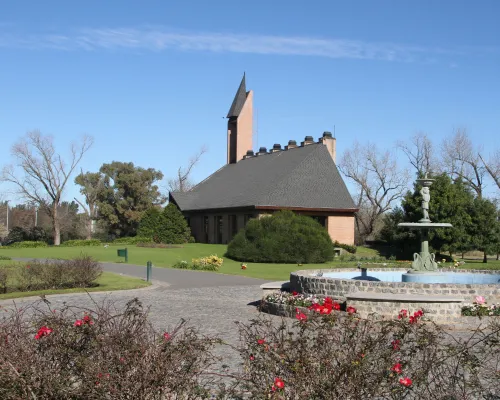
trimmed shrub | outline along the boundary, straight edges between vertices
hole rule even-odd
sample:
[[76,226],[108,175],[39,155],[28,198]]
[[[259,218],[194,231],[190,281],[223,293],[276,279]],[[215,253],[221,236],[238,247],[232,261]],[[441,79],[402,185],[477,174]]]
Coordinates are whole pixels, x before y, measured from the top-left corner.
[[152,238],[156,233],[159,229],[161,224],[161,216],[162,212],[161,208],[153,207],[145,211],[140,221],[139,226],[137,233],[137,236],[148,237]]
[[150,237],[136,236],[134,237],[124,237],[116,239],[111,243],[116,244],[118,244],[123,245],[121,244],[135,245],[139,243],[152,243],[152,238]]
[[153,237],[154,241],[159,243],[174,244],[183,244],[188,242],[191,236],[191,232],[186,220],[176,205],[170,202],[164,209],[160,217],[160,224],[157,231]]
[[353,245],[344,244],[337,241],[334,241],[333,244],[334,248],[341,248],[352,254],[355,254],[357,250],[357,247]]
[[175,268],[182,269],[189,269],[190,267],[189,263],[186,261],[180,261],[176,263],[171,267]]
[[253,219],[248,222],[246,227],[239,232],[228,245],[227,256],[235,260],[253,262],[288,263],[322,263],[333,259],[334,253],[332,241],[326,230],[316,221],[309,217],[296,214],[290,211],[280,211],[271,216],[259,219]]
[[8,246],[10,248],[33,248],[48,247],[48,245],[46,242],[38,241],[23,241],[21,242],[15,242]]
[[154,248],[183,248],[183,246],[167,244],[159,243],[150,242],[152,243],[137,243],[137,247]]
[[42,261],[34,260],[25,265],[16,265],[11,270],[15,274],[15,278],[6,291],[28,291],[52,289],[61,289],[79,287],[92,287],[96,285],[95,281],[102,273],[102,268],[98,261],[89,256],[83,255],[71,260],[50,260]]
[[11,257],[2,255],[0,255],[0,260],[11,260]]
[[68,240],[62,243],[61,246],[66,247],[82,247],[97,246],[101,246],[102,244],[101,240],[95,239],[87,239],[85,240]]

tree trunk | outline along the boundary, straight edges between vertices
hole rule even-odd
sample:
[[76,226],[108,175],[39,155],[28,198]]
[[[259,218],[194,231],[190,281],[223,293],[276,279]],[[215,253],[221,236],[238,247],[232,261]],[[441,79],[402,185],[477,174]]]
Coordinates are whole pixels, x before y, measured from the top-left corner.
[[86,239],[88,240],[92,239],[92,220],[89,215],[87,223],[87,232]]
[[54,245],[59,247],[60,243],[60,222],[58,217],[58,213],[57,206],[53,208],[52,216],[53,228],[53,233]]
[[483,263],[487,263],[487,253],[486,251],[482,252],[484,253],[483,256]]
[[497,261],[500,260],[500,253],[497,253],[496,259]]

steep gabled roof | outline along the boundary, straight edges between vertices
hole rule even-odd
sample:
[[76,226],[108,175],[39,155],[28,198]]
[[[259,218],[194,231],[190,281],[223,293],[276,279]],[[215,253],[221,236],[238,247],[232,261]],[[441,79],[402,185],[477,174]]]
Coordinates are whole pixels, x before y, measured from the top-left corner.
[[199,211],[203,210],[242,207],[270,207],[351,210],[355,210],[355,205],[335,164],[326,147],[322,144],[311,144],[303,147],[258,156],[242,160],[233,164],[227,164],[189,191],[184,193],[175,192],[171,193],[172,198],[182,211]]
[[239,87],[233,101],[229,111],[227,115],[227,118],[236,117],[238,117],[241,111],[246,100],[247,94],[246,89],[245,74],[244,74]]

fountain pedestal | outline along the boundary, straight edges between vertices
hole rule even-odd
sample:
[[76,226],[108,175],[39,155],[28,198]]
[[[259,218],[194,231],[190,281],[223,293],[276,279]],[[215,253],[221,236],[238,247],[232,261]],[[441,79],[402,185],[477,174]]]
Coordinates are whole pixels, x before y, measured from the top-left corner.
[[428,209],[429,209],[430,193],[429,188],[435,180],[427,178],[417,180],[423,187],[421,191],[423,200],[422,203],[423,218],[416,223],[400,223],[397,227],[408,228],[414,230],[419,230],[421,234],[421,249],[420,253],[414,253],[414,259],[412,263],[412,269],[402,276],[402,282],[408,282],[431,283],[441,283],[445,281],[445,275],[438,272],[438,266],[435,260],[435,254],[429,252],[429,230],[439,228],[449,228],[453,226],[448,223],[432,223],[429,218]]

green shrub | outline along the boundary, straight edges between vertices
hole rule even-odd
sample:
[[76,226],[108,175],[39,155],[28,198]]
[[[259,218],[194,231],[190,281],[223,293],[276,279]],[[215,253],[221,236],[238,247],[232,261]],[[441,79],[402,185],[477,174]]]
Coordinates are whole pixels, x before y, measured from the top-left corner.
[[141,243],[137,243],[137,247],[154,248],[181,248],[184,247],[179,245],[175,245],[160,243],[155,243],[153,242],[149,243],[145,243],[139,242]]
[[172,266],[173,268],[184,269],[189,269],[190,266],[188,262],[183,260],[176,263]]
[[134,237],[124,237],[116,239],[111,243],[116,244],[124,244],[135,245],[139,243],[152,243],[152,238],[150,237],[136,236]]
[[353,245],[344,244],[334,240],[333,245],[336,248],[341,248],[352,254],[355,254],[357,250],[357,247]]
[[44,260],[46,261],[33,260],[26,264],[16,265],[12,270],[15,274],[16,278],[8,289],[10,291],[27,291],[53,289],[61,289],[79,287],[90,287],[95,286],[95,281],[102,273],[102,268],[98,261],[89,256],[83,255],[70,260]]
[[23,228],[18,226],[14,226],[16,227],[11,228],[8,235],[7,236],[4,240],[3,244],[6,246],[11,245],[14,243],[23,242],[21,241],[29,240],[29,235],[27,231]]
[[147,237],[152,238],[156,233],[159,229],[161,224],[161,216],[162,212],[161,208],[153,207],[145,211],[140,221],[139,226],[137,233],[138,236]]
[[62,243],[61,246],[68,247],[80,247],[97,246],[101,246],[102,244],[101,240],[95,239],[90,239],[88,240],[69,240]]
[[238,261],[284,263],[322,263],[333,259],[334,253],[332,241],[326,230],[316,221],[309,217],[296,214],[290,211],[280,211],[268,217],[250,220],[245,228],[241,230],[228,245],[227,256]]
[[31,248],[48,247],[47,243],[46,242],[38,241],[23,241],[21,242],[15,242],[8,246],[10,248]]
[[2,255],[0,255],[0,260],[11,260],[11,257]]
[[186,220],[176,205],[170,202],[164,209],[160,217],[160,224],[157,231],[153,237],[154,241],[159,243],[174,244],[183,244],[188,242],[191,236],[191,232]]

